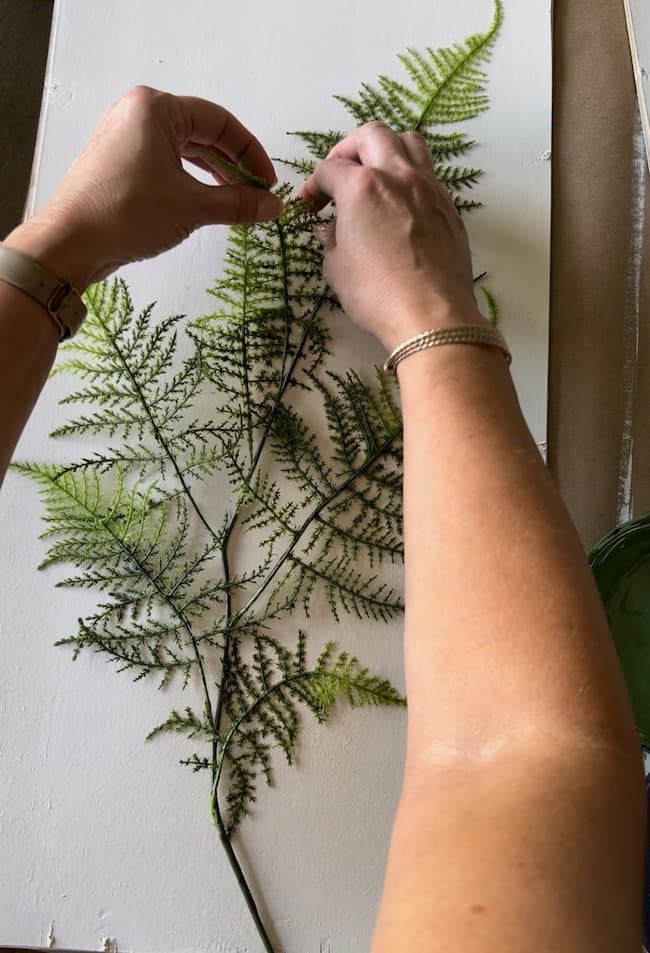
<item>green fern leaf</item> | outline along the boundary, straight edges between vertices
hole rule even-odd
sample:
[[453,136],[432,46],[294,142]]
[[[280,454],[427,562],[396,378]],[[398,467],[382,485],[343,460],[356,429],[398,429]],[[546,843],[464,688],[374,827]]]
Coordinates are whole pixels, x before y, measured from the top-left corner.
[[317,159],[324,159],[334,147],[339,142],[345,137],[343,133],[331,130],[325,133],[301,130],[288,133],[291,136],[300,139],[306,146],[310,154]]
[[[398,57],[410,80],[410,85],[382,74],[375,85],[363,82],[357,97],[335,96],[359,126],[371,121],[384,121],[396,132],[419,131],[428,142],[437,175],[455,197],[462,191],[475,185],[481,170],[449,165],[450,161],[464,155],[474,143],[461,133],[443,134],[437,127],[451,123],[469,120],[488,108],[487,76],[482,68],[489,58],[504,18],[503,0],[495,0],[493,19],[486,32],[472,35],[463,43],[435,50],[428,46],[423,53],[410,48]],[[299,138],[316,159],[323,159],[343,136],[340,132],[321,133],[303,130],[292,134]],[[457,201],[458,208],[465,212],[479,206],[476,202]],[[301,160],[293,160],[294,167],[301,172]]]
[[[232,670],[240,674],[236,689],[231,689],[228,699],[230,726],[223,741],[218,776],[225,770],[229,776],[227,802],[229,835],[233,834],[255,801],[258,776],[263,777],[267,785],[273,785],[272,752],[274,748],[282,750],[288,764],[293,764],[300,727],[298,705],[306,707],[320,723],[327,720],[338,701],[345,701],[352,707],[367,705],[405,706],[405,700],[387,681],[371,674],[352,656],[343,652],[333,659],[335,644],[329,642],[312,670],[307,669],[304,632],[300,631],[295,652],[290,652],[275,639],[257,632],[254,637],[254,646],[249,662],[245,662],[238,650],[231,662]],[[205,729],[203,723],[185,719],[174,711],[169,730],[189,732],[193,737]]]

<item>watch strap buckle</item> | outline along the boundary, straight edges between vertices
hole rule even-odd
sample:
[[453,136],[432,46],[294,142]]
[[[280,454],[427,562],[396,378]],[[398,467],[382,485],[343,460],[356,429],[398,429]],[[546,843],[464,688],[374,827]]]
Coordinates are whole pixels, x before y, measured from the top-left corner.
[[57,317],[60,310],[66,306],[69,302],[71,295],[76,293],[72,285],[68,282],[61,282],[54,290],[50,296],[47,303],[47,308],[51,315]]

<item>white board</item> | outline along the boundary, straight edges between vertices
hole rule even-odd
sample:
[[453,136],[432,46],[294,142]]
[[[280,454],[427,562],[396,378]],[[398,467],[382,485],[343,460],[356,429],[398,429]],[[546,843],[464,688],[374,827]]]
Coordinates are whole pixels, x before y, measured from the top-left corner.
[[[0,944],[45,945],[51,926],[59,946],[92,949],[111,936],[121,950],[236,953],[261,949],[211,825],[205,783],[175,763],[187,751],[181,738],[145,745],[143,738],[180,700],[117,674],[97,656],[83,656],[72,666],[68,652],[53,647],[95,603],[92,595],[52,589],[58,572],[34,573],[45,547],[38,541],[39,511],[33,487],[10,474],[1,494],[3,604],[0,613],[0,847]],[[444,45],[486,28],[492,16],[492,0],[456,0],[434,4],[412,0],[332,0],[319,10],[303,0],[282,0],[282,4],[227,4],[219,0],[114,0],[58,0],[33,196],[36,208],[46,201],[107,105],[136,82],[222,101],[255,131],[272,155],[293,154],[286,129],[351,127],[331,93],[351,94],[381,72],[399,76],[396,54],[408,46]],[[238,848],[287,953],[351,953],[368,949],[380,893],[389,834],[400,786],[405,723],[402,711],[343,712],[326,729],[307,727],[297,768],[278,767],[276,789],[260,794],[257,817],[246,823]],[[489,69],[493,107],[467,128],[478,143],[471,160],[487,171],[477,193],[486,206],[469,219],[476,271],[487,270],[502,311],[502,328],[514,353],[513,371],[523,407],[536,440],[546,440],[551,112],[551,20],[548,0],[506,0],[506,20]],[[163,313],[201,314],[210,307],[204,290],[218,272],[225,231],[209,228],[160,260],[124,269],[138,305],[157,299]],[[402,688],[401,627],[320,620],[323,636],[334,637]],[[62,459],[72,451],[47,442],[67,383],[58,377],[49,384],[17,451],[20,459]],[[339,355],[354,367],[382,359],[381,349],[339,321]]]
[[650,165],[650,46],[650,5],[647,0],[624,0],[632,58],[643,130],[645,139],[647,156]]

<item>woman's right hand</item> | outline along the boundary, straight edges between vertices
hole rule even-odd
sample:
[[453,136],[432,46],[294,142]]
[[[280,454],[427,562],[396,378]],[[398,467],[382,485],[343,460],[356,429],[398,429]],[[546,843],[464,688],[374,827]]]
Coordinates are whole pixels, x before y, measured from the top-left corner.
[[432,328],[487,322],[476,305],[468,237],[460,216],[445,188],[437,180],[427,143],[418,133],[395,134],[385,123],[373,122],[361,127],[337,144],[299,191],[299,197],[321,209],[333,199],[337,210],[336,220],[317,234],[326,248],[324,267],[325,277],[338,296],[344,309],[358,325],[376,335],[389,351],[413,335]]

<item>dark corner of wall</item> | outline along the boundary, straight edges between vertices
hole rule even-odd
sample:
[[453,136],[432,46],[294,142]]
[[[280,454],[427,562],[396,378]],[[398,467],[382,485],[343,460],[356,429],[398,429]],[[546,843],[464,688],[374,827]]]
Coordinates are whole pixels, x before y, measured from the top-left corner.
[[21,220],[30,179],[40,111],[52,16],[53,0],[0,0],[0,58],[3,64],[0,73],[0,178],[0,238],[5,236]]

